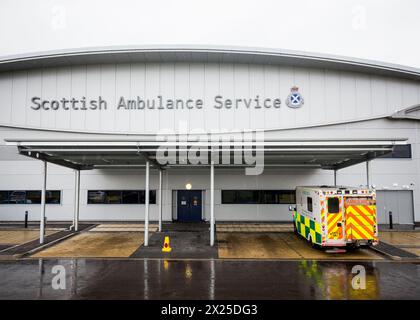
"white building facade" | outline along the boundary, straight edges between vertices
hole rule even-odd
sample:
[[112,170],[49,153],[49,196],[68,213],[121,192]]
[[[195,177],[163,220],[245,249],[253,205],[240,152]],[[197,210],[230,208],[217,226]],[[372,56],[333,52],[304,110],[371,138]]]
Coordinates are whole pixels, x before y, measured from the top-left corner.
[[[295,201],[293,190],[300,185],[337,185],[358,186],[368,184],[376,189],[380,224],[388,224],[388,214],[392,211],[394,223],[410,228],[420,221],[420,70],[368,61],[281,51],[237,48],[108,48],[48,53],[11,57],[0,61],[0,221],[22,221],[27,210],[30,220],[39,220],[43,159],[48,163],[46,215],[49,221],[69,221],[73,219],[75,193],[74,170],[80,170],[80,221],[142,221],[145,217],[145,161],[150,160],[150,220],[158,220],[159,186],[159,171],[162,170],[162,213],[164,221],[193,221],[210,219],[210,156],[201,162],[163,163],[158,159],[156,149],[169,139],[187,140],[185,150],[193,146],[195,141],[211,133],[230,141],[240,137],[240,147],[246,149],[243,137],[252,134],[269,143],[264,152],[264,166],[261,174],[247,175],[244,168],[253,166],[242,161],[234,164],[232,153],[227,157],[229,163],[215,163],[214,180],[214,212],[216,221],[292,221],[288,206]],[[205,147],[214,146],[210,141]]]

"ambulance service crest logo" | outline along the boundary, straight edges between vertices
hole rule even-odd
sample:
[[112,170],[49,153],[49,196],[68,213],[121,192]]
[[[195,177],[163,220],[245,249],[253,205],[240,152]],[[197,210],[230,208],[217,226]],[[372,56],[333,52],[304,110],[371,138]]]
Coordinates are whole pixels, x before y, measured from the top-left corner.
[[302,95],[299,91],[299,89],[297,86],[293,86],[291,89],[291,91],[286,100],[286,105],[291,108],[297,108],[301,107],[304,103],[304,99]]

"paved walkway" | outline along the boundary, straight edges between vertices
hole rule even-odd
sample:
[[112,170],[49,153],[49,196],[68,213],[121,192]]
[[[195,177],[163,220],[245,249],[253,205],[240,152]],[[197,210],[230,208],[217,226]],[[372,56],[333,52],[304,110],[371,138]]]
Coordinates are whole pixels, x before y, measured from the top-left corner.
[[48,248],[37,253],[32,256],[34,258],[52,258],[56,257],[65,258],[76,258],[103,257],[114,258],[129,257],[143,242],[144,238],[144,234],[140,232],[92,232],[88,231],[70,238]]
[[336,254],[327,253],[321,250],[312,248],[306,240],[296,235],[292,232],[283,232],[279,233],[217,233],[219,258],[235,259],[326,259],[365,260],[380,260],[384,258],[369,249],[358,249],[344,253]]
[[[200,258],[209,259],[218,257],[217,244],[217,240],[214,247],[210,247],[210,242],[209,223],[174,223],[163,225],[163,233],[155,233],[151,235],[148,247],[140,246],[139,249],[130,256],[134,258],[156,258],[179,259],[198,259]],[[172,251],[168,253],[162,251],[165,236],[169,236]]]

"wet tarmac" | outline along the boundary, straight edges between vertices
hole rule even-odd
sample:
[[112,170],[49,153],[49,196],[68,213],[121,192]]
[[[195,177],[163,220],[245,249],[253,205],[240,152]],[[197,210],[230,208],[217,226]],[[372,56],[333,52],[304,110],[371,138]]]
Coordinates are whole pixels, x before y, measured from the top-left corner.
[[[187,260],[133,259],[129,260],[89,259],[54,259],[50,260],[34,260],[4,261],[0,262],[0,299],[420,299],[420,264],[385,261],[313,261],[303,260],[299,261],[245,260]],[[53,266],[61,265],[65,271],[65,289],[53,289],[52,283],[57,284],[56,274],[52,274]],[[355,289],[352,285],[356,270],[365,270],[365,289]]]

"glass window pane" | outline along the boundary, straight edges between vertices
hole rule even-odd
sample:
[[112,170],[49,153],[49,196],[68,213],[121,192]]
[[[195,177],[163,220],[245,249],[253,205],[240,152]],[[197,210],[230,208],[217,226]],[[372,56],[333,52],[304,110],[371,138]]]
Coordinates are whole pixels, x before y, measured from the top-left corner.
[[10,191],[9,196],[9,203],[14,204],[25,204],[26,202],[26,191]]
[[236,192],[233,190],[222,190],[222,203],[227,204],[231,204],[235,203],[235,198]]
[[309,197],[307,199],[307,210],[311,212],[313,212],[313,204],[312,199],[313,198]]
[[150,204],[156,204],[156,190],[149,190],[149,200]]
[[131,190],[133,191],[122,191],[122,203],[125,204],[138,204],[139,202],[139,192],[135,190]]
[[61,202],[61,191],[57,190],[51,190],[46,192],[46,203],[49,204],[60,204]]
[[[145,204],[145,190],[90,190],[88,192],[88,204]],[[149,199],[149,204],[156,204],[156,190],[150,190]]]
[[24,203],[31,204],[40,204],[41,202],[41,191],[39,190],[32,190],[30,191],[26,191],[26,202]]
[[122,192],[120,191],[106,191],[105,203],[110,204],[121,204],[122,200]]
[[295,204],[295,190],[222,190],[222,203],[225,204]]
[[242,204],[252,204],[257,203],[258,199],[258,191],[248,190],[238,190],[236,195],[237,203]]
[[9,191],[0,191],[0,204],[5,204],[9,203]]
[[[156,190],[149,190],[149,203],[152,204],[156,204]],[[145,190],[141,190],[139,193],[140,203],[141,204],[145,204]]]
[[26,203],[29,204],[40,204],[41,202],[41,191],[39,190],[34,190],[30,191],[26,191]]
[[328,201],[328,213],[339,213],[339,199],[337,198],[329,198]]
[[89,190],[88,193],[88,204],[101,204],[105,203],[105,195],[106,195],[105,191],[97,190]]

